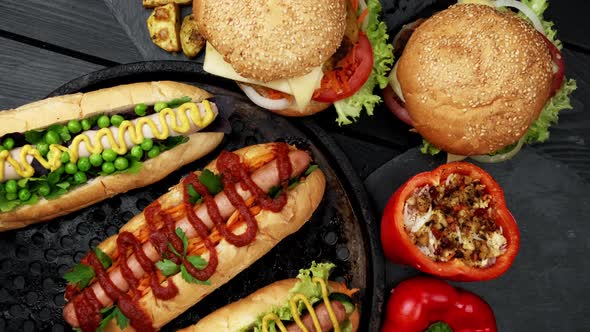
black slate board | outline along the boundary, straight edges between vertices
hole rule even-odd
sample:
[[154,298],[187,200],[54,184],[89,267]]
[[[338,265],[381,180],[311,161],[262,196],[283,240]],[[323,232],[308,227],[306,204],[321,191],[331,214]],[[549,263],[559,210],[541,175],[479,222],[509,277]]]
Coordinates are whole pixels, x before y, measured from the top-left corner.
[[[499,164],[476,164],[490,173],[504,189],[508,206],[517,221],[521,234],[521,246],[520,251],[511,269],[499,279],[483,282],[457,284],[482,296],[494,309],[498,323],[499,331],[587,331],[590,324],[590,285],[587,281],[590,273],[590,261],[587,255],[590,248],[588,237],[590,230],[590,185],[564,164],[548,158],[531,149],[525,148],[512,160]],[[443,163],[442,157],[434,158],[422,154],[416,149],[411,149],[382,166],[365,180],[365,184],[372,197],[377,210],[382,211],[393,192],[415,174],[432,169]],[[413,269],[388,262],[386,268],[387,288],[393,287],[403,280],[419,273]]]
[[216,156],[222,148],[232,150],[248,145],[278,140],[284,140],[309,150],[326,175],[327,185],[323,200],[309,222],[298,232],[284,240],[257,262],[165,327],[162,331],[172,331],[192,324],[215,309],[240,298],[274,281],[296,276],[299,269],[307,266],[313,261],[332,261],[338,265],[333,274],[334,279],[360,289],[359,300],[362,330],[374,331],[379,328],[384,292],[384,280],[383,259],[376,236],[376,225],[364,187],[354,172],[347,159],[328,134],[312,122],[296,120],[292,121],[262,110],[252,104],[233,86],[204,74],[201,68],[189,62],[147,62],[115,67],[89,74],[68,83],[55,91],[52,95],[86,91],[137,81],[167,79],[194,83],[213,93],[220,108],[231,108],[234,112],[230,119],[233,130],[215,152],[173,173],[163,180],[152,185],[126,193],[50,222],[33,225],[24,229],[0,233],[0,331],[69,330],[62,317],[64,282],[61,278],[65,272],[81,259],[88,249],[113,234],[134,215],[138,213],[191,170],[200,169]]

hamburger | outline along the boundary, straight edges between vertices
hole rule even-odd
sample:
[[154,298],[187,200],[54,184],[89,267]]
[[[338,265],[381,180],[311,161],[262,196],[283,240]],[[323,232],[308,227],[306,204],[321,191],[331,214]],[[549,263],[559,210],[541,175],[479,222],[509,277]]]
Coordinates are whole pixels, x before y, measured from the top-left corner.
[[337,120],[339,124],[349,124],[359,117],[363,109],[370,115],[381,98],[372,92],[376,84],[383,88],[387,85],[387,74],[393,61],[392,46],[387,44],[388,35],[385,23],[379,21],[381,6],[378,0],[258,0],[233,1],[229,0],[194,0],[193,12],[200,30],[207,40],[204,68],[208,73],[234,80],[254,103],[273,112],[287,116],[307,116],[323,110],[334,104],[338,114]]
[[[442,150],[459,156],[494,156],[475,158],[484,161],[501,161],[515,154],[524,143],[544,142],[549,136],[548,131],[550,124],[556,122],[558,111],[571,107],[569,96],[576,87],[575,81],[564,79],[564,62],[560,52],[561,44],[556,38],[552,23],[543,21],[542,15],[547,6],[545,0],[536,0],[520,2],[513,0],[483,1],[479,0],[456,4],[426,19],[407,26],[395,41],[395,48],[401,55],[389,77],[390,85],[384,93],[387,105],[402,120],[412,126],[425,139],[421,152],[434,154]],[[505,6],[518,7],[520,14]]]

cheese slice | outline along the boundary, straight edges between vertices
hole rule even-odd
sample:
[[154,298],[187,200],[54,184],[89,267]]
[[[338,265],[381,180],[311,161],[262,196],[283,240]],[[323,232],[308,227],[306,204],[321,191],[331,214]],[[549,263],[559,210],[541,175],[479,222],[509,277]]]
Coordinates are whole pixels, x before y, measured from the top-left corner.
[[289,94],[294,96],[298,109],[302,110],[310,103],[314,90],[320,86],[323,73],[321,66],[315,67],[307,74],[303,76],[266,82],[261,81],[244,77],[237,73],[233,67],[229,63],[224,60],[222,55],[209,43],[207,43],[204,63],[203,68],[207,73],[237,81],[247,83],[258,85],[266,87]]

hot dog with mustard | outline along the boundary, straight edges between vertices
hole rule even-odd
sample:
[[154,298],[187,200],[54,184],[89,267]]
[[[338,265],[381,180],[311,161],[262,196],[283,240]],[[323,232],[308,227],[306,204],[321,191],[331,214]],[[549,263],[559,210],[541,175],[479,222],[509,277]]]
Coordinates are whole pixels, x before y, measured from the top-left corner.
[[0,231],[23,227],[29,224],[54,218],[82,208],[120,193],[156,182],[180,167],[199,158],[213,150],[223,140],[223,132],[202,132],[218,117],[218,110],[209,93],[194,86],[175,82],[164,81],[128,84],[84,93],[79,93],[49,98],[22,106],[16,109],[0,112],[0,220]]
[[309,269],[301,269],[297,279],[289,279],[278,281],[258,290],[244,299],[230,304],[217,310],[204,318],[194,325],[181,330],[178,332],[250,332],[254,331],[269,332],[275,331],[286,332],[326,332],[330,331],[341,332],[350,332],[357,331],[359,324],[359,311],[352,298],[356,290],[350,289],[343,283],[328,281],[329,273],[335,264],[325,263],[316,264],[314,261]]
[[[251,146],[232,152],[224,151],[201,172],[191,173],[175,186],[122,227],[119,233],[102,242],[64,277],[70,282],[65,292],[68,302],[64,308],[64,317],[68,323],[85,331],[93,331],[102,326],[114,331],[130,326],[136,330],[149,331],[157,330],[243,270],[267,252],[286,236],[295,232],[309,219],[321,201],[325,187],[325,176],[313,163],[310,154],[285,143],[271,143]],[[126,323],[116,324],[114,317],[125,317]]]

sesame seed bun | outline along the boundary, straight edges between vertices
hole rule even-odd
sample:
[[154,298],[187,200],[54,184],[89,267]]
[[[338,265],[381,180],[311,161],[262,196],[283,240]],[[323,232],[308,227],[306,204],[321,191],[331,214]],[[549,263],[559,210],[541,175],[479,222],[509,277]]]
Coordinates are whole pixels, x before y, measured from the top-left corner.
[[319,66],[332,56],[342,41],[346,20],[346,5],[344,0],[246,0],[239,1],[228,0],[194,0],[193,12],[199,26],[199,30],[232,67],[242,76],[266,82],[275,80],[301,76],[311,71],[313,67]]
[[525,134],[529,127],[538,117],[549,97],[552,79],[552,62],[550,53],[541,35],[528,23],[509,11],[502,12],[485,5],[464,4],[453,6],[434,15],[419,26],[411,37],[399,61],[397,75],[410,117],[415,128],[427,141],[448,152],[463,155],[475,155],[491,153],[515,142]]

